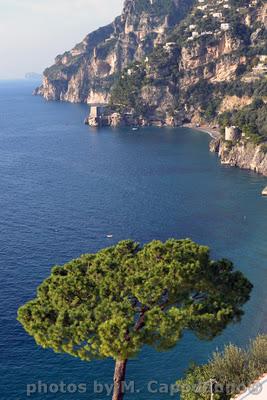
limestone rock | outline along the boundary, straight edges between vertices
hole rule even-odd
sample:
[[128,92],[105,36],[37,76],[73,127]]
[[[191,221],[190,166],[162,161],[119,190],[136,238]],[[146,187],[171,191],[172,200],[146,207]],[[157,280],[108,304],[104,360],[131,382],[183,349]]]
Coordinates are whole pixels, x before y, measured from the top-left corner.
[[210,146],[211,151],[217,152],[221,160],[222,164],[228,165],[254,171],[255,172],[267,176],[267,154],[264,149],[265,144],[256,145],[253,143],[246,140],[242,140],[234,145],[230,144],[222,139],[218,141],[213,141]]
[[40,95],[49,100],[57,100],[73,102],[85,102],[90,103],[107,101],[115,74],[121,71],[133,61],[142,59],[152,51],[157,44],[161,43],[165,40],[170,29],[187,14],[194,0],[158,0],[154,2],[147,0],[125,0],[122,15],[116,18],[114,22],[89,34],[82,42],[78,44],[70,51],[56,57],[54,65],[44,71],[43,84],[35,90],[35,95]]

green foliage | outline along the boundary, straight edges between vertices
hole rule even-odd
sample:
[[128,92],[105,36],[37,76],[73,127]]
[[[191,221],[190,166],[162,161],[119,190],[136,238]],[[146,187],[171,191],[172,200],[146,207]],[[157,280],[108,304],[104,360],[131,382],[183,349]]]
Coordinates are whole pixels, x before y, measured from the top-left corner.
[[231,31],[233,37],[239,39],[244,42],[244,44],[248,45],[250,44],[250,40],[251,30],[244,24],[238,20],[234,22],[233,22],[232,26]]
[[235,110],[232,112],[225,112],[219,116],[219,122],[220,126],[224,127],[228,125],[237,125],[255,144],[259,144],[263,140],[267,139],[267,105],[260,99],[255,99],[252,104],[239,110]]
[[249,5],[249,0],[230,0],[230,5],[235,8],[236,7],[245,7]]
[[252,82],[243,82],[239,79],[231,82],[225,82],[218,84],[214,86],[216,91],[222,94],[222,96],[229,95],[235,95],[239,97],[245,96],[256,97],[260,97],[267,96],[267,79],[262,79]]
[[135,12],[137,15],[143,13],[149,13],[151,16],[156,17],[163,19],[167,15],[168,15],[170,23],[174,23],[178,21],[187,9],[189,9],[196,0],[187,0],[181,3],[179,9],[175,1],[176,0],[153,0],[153,2],[150,0],[135,0],[134,5]]
[[151,54],[149,59],[149,63],[151,67],[155,70],[155,69],[160,70],[165,67],[168,59],[169,58],[168,53],[166,50],[163,46],[157,46]]
[[209,381],[212,379],[218,381],[214,386],[215,393],[214,400],[230,400],[234,395],[238,394],[240,389],[251,384],[263,374],[267,372],[267,335],[257,336],[257,338],[251,342],[249,348],[245,350],[232,345],[226,346],[223,352],[218,352],[214,353],[209,363],[202,366],[192,366],[187,373],[185,378],[178,382],[181,392],[181,400],[210,400],[210,385]]
[[213,85],[207,81],[205,80],[200,80],[198,83],[188,88],[185,94],[185,100],[190,104],[195,105],[193,104],[198,104],[202,106],[202,108],[203,108],[207,107],[209,103],[212,98],[213,90]]
[[138,113],[138,108],[139,104],[138,101],[140,93],[141,87],[145,84],[146,72],[142,64],[135,63],[124,71],[116,82],[112,89],[111,94],[111,98],[110,102],[112,106],[115,106],[118,110],[133,109]]
[[240,76],[247,72],[247,65],[244,64],[241,64],[237,67],[236,74],[238,78]]
[[[146,116],[153,112],[155,107],[148,103],[146,99],[143,99],[141,95],[142,89],[146,86],[154,87],[159,86],[163,87],[166,86],[177,83],[179,70],[177,64],[177,60],[179,49],[176,48],[171,51],[169,51],[161,45],[157,46],[149,57],[149,60],[141,63],[135,63],[124,70],[112,88],[110,102],[111,106],[121,112],[128,110],[134,111],[138,116]],[[179,92],[176,89],[176,94]]]
[[[219,96],[217,97],[214,96],[215,90],[215,85],[212,84],[205,80],[200,80],[198,83],[188,88],[184,94],[183,92],[183,98],[184,102],[202,110],[202,114],[203,118],[209,122],[213,121],[216,118],[217,114],[218,107],[222,99]],[[214,65],[210,64],[210,69]]]
[[196,15],[193,21],[197,24],[197,30],[201,31],[199,32],[209,31],[213,32],[220,28],[221,24],[219,20],[218,22],[218,19],[213,17],[212,15],[208,15],[208,16],[209,17],[205,18],[198,19],[197,15]]
[[51,348],[57,352],[67,353],[85,360],[89,360],[107,357],[123,360],[137,355],[143,345],[149,345],[159,350],[166,350],[175,346],[185,330],[190,329],[202,339],[211,339],[222,331],[228,324],[239,320],[243,313],[242,306],[249,298],[252,286],[242,273],[233,271],[233,264],[228,260],[211,261],[208,247],[201,246],[189,240],[173,240],[165,242],[154,241],[141,248],[137,243],[130,241],[123,241],[112,247],[102,250],[95,254],[87,254],[60,267],[54,267],[50,277],[44,281],[38,289],[36,298],[20,308],[18,312],[18,319],[29,334],[33,336],[36,342],[44,348]]
[[216,118],[217,114],[218,107],[220,103],[220,100],[216,99],[211,99],[203,114],[205,119],[209,122],[211,122]]
[[155,0],[152,5],[150,1],[151,0],[136,0],[135,3],[135,9],[137,13],[145,12],[159,16],[166,15],[164,14],[169,14],[173,9],[173,0]]
[[[215,74],[216,62],[211,62],[189,71],[185,71],[178,67],[182,48],[195,48],[196,45],[200,47],[199,52],[204,54],[207,47],[218,46],[224,34],[221,30],[221,21],[210,14],[197,9],[193,7],[186,17],[172,29],[166,41],[177,43],[177,54],[170,54],[162,45],[158,46],[151,52],[148,62],[140,63],[139,68],[130,78],[125,76],[125,71],[114,86],[112,92],[111,101],[121,112],[130,109],[143,116],[154,115],[157,108],[156,101],[151,107],[141,95],[143,87],[168,87],[174,98],[173,107],[177,114],[184,111],[184,103],[199,111],[204,120],[211,122],[217,119],[219,106],[225,95],[243,97],[241,96],[262,97],[267,96],[267,79],[260,79],[249,82],[242,79],[243,75],[251,71],[257,57],[265,52],[266,42],[265,38],[266,34],[263,24],[254,20],[251,28],[245,24],[245,18],[249,1],[232,0],[230,9],[221,8],[215,10],[222,12],[225,21],[229,23],[231,28],[229,34],[235,39],[240,39],[240,44],[237,49],[232,51],[231,60],[237,64],[236,79],[215,83],[210,83],[209,79],[203,79],[204,73]],[[265,135],[265,115],[259,115],[258,124],[245,126],[251,139],[257,141],[257,135]],[[171,2],[156,1],[152,4],[147,0],[141,0],[135,4],[140,8],[140,12],[145,10],[151,12],[159,6],[169,8]],[[181,87],[180,82],[184,75],[190,77],[200,77],[199,82],[188,87]],[[187,41],[192,33],[189,28],[190,25],[196,25],[193,29],[200,33],[209,32],[219,32],[215,35],[204,34],[192,41]],[[229,55],[221,55],[220,62],[229,62]],[[256,38],[251,46],[251,33],[256,31],[258,29]],[[245,54],[247,58],[246,63],[240,64],[240,57],[244,57]],[[248,14],[252,14],[252,7]],[[196,2],[192,1],[190,7]],[[258,129],[261,123],[262,128]]]

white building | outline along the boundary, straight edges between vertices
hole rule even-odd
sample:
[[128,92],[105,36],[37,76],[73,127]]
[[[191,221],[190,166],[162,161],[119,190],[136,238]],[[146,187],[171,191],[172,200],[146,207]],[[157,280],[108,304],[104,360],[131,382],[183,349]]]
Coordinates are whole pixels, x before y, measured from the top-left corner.
[[237,396],[233,399],[231,400],[266,400],[267,398],[267,374],[265,374],[265,375],[252,385],[251,386],[247,391]]
[[221,19],[223,16],[224,15],[220,12],[215,12],[217,13],[213,13],[212,16],[215,18]]
[[235,142],[241,139],[242,133],[238,127],[234,126],[230,126],[225,128],[225,140],[228,141]]
[[192,34],[192,38],[198,38],[199,37],[199,33],[197,31],[193,31]]
[[221,26],[221,30],[226,31],[228,31],[230,28],[230,24],[228,23],[222,23]]
[[196,25],[189,25],[189,29],[190,31],[194,31],[196,29]]

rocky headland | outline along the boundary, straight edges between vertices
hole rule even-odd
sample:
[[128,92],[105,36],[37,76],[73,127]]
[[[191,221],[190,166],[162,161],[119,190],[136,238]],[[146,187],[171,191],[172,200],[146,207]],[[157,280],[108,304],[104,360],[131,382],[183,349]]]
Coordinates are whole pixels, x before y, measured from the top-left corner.
[[267,176],[267,143],[259,144],[258,145],[243,139],[235,143],[228,142],[223,139],[216,139],[210,142],[210,151],[217,153],[222,163],[222,164],[249,170],[251,170],[257,173]]
[[110,24],[87,35],[82,42],[78,44],[71,50],[57,56],[55,60],[55,64],[44,71],[43,83],[34,93],[40,95],[49,100],[59,100],[73,102],[86,102],[90,104],[106,104],[110,96],[110,90],[117,76],[121,72],[131,63],[142,60],[152,52],[155,47],[165,43],[169,32],[186,16],[195,0],[125,0],[122,14]]
[[91,33],[71,50],[56,57],[55,64],[44,71],[43,84],[34,92],[48,100],[55,100],[86,103],[92,108],[85,122],[92,126],[120,126],[124,125],[141,126],[151,125],[158,126],[178,126],[190,123],[192,127],[211,126],[219,126],[222,131],[227,127],[238,126],[243,133],[242,139],[231,141],[217,138],[211,145],[211,150],[217,152],[223,163],[249,169],[267,175],[266,156],[267,124],[267,3],[262,0],[125,0],[122,14],[110,24]]

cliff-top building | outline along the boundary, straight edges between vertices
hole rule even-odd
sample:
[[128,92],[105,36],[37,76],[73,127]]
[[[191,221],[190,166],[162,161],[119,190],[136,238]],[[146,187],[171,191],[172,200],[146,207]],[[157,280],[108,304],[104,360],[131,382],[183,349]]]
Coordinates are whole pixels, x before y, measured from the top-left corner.
[[241,131],[238,127],[235,126],[225,127],[225,140],[228,141],[232,141],[234,142],[240,140],[242,136],[242,132]]

